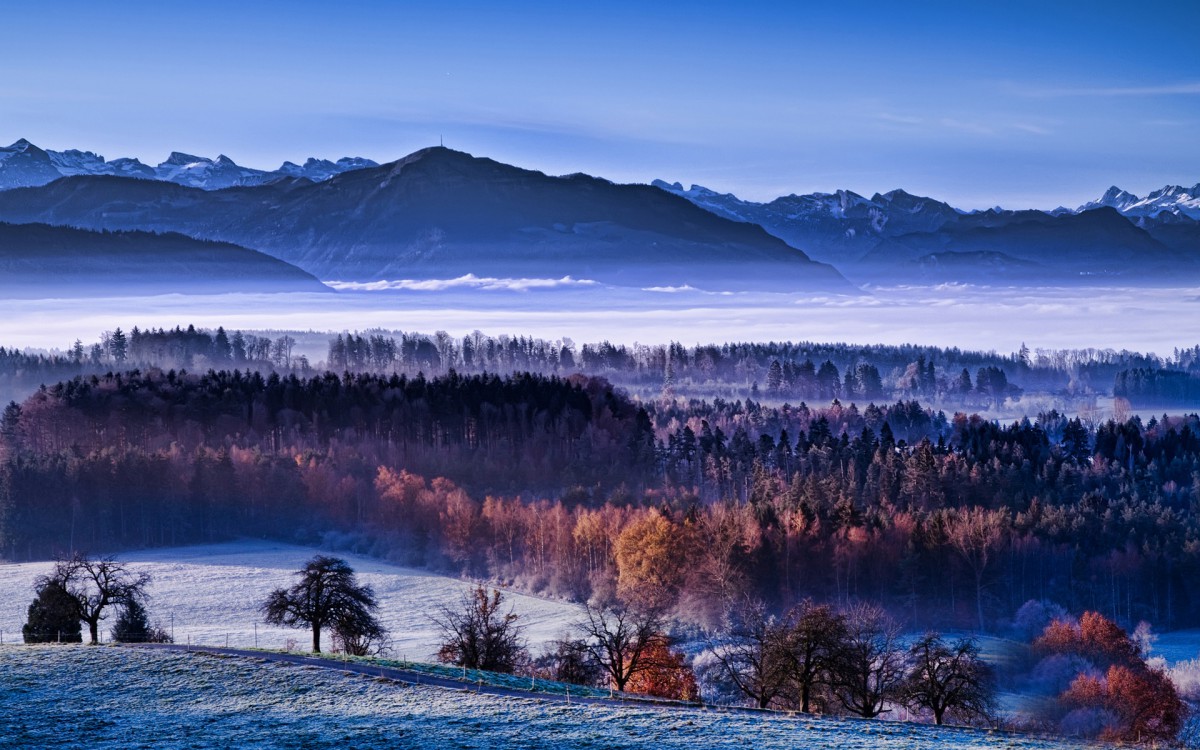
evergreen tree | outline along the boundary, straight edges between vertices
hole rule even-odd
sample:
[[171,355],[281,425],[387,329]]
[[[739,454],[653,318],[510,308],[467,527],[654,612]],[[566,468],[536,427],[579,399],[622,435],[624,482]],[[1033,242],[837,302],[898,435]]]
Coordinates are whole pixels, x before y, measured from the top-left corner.
[[114,330],[109,339],[109,353],[115,363],[121,364],[125,362],[128,352],[128,341],[126,336],[119,327]]
[[21,630],[25,643],[82,642],[82,629],[76,599],[57,581],[49,580],[39,587],[35,598],[28,608],[27,621]]
[[969,393],[972,389],[972,382],[968,368],[963,368],[961,372],[955,380],[952,386],[952,390],[961,395]]
[[783,384],[783,373],[782,366],[778,359],[774,359],[769,367],[766,380],[767,392],[770,394],[775,395],[779,393]]
[[240,331],[236,331],[231,340],[231,354],[233,361],[238,363],[246,361],[247,357],[247,343],[245,338]]
[[218,327],[217,331],[214,337],[213,342],[212,356],[214,361],[220,363],[225,363],[231,361],[232,345],[223,327]]
[[143,643],[149,640],[151,629],[145,609],[137,599],[130,599],[125,604],[112,630],[112,639],[117,642],[126,643]]

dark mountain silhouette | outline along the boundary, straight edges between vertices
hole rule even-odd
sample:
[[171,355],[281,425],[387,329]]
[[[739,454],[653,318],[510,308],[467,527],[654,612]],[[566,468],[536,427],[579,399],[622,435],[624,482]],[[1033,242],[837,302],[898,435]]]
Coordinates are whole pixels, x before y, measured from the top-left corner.
[[65,178],[41,187],[0,192],[0,220],[74,225],[94,229],[136,229],[180,232],[193,237],[231,242],[269,253],[326,279],[441,278],[469,273],[485,276],[575,276],[622,283],[703,284],[713,280],[796,289],[853,289],[835,269],[817,262],[757,226],[727,220],[655,188],[643,185],[620,185],[585,175],[554,177],[435,146],[390,164],[344,172],[320,183],[286,179],[264,185],[205,191],[159,182],[95,176]]
[[27,297],[173,293],[178,292],[331,291],[310,274],[270,256],[227,243],[202,241],[178,234],[156,234],[138,231],[101,232],[41,224],[0,224],[0,292],[9,297]]
[[1105,196],[1113,205],[1098,203],[1081,211],[993,210],[964,213],[942,202],[897,190],[865,198],[849,191],[786,196],[767,203],[755,203],[695,186],[689,189],[659,181],[654,185],[725,217],[754,222],[817,259],[830,262],[855,283],[914,284],[949,282],[1046,284],[1051,285],[1121,281],[1144,283],[1193,283],[1200,278],[1200,224],[1181,212],[1161,212],[1154,217],[1123,215],[1116,204],[1137,199],[1111,189]]
[[854,278],[884,283],[896,277],[926,281],[998,282],[1091,283],[1105,280],[1146,282],[1157,281],[1181,282],[1200,278],[1200,267],[1195,253],[1165,245],[1112,208],[1107,207],[1056,216],[1034,211],[1003,215],[991,212],[970,215],[933,233],[914,233],[883,239],[857,265]]

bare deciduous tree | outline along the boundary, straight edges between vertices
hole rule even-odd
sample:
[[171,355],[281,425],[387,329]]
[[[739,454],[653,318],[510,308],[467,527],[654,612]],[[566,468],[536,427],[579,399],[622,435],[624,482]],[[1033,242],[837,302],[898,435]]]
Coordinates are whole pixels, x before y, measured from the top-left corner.
[[145,589],[152,579],[148,574],[131,570],[124,564],[111,557],[92,558],[83,553],[76,553],[69,558],[56,560],[53,571],[47,576],[41,577],[38,582],[39,588],[55,584],[67,592],[74,601],[79,620],[88,625],[91,644],[98,643],[100,622],[105,618],[105,612],[110,606],[125,604],[132,600],[146,597]]
[[900,686],[905,677],[905,654],[898,646],[899,626],[883,609],[875,605],[860,603],[846,610],[844,636],[834,659],[831,674],[831,684],[834,694],[847,711],[865,718],[873,718],[888,710],[886,704],[897,697]]
[[589,652],[605,671],[616,689],[624,691],[629,681],[633,676],[654,666],[649,657],[648,647],[656,637],[661,637],[664,626],[664,620],[659,611],[653,608],[637,608],[618,605],[595,607],[588,605],[585,609],[585,619],[576,626],[582,636]]
[[745,599],[730,612],[728,637],[722,643],[709,643],[711,650],[724,672],[739,690],[759,708],[767,708],[787,687],[791,673],[791,658],[788,645],[791,628],[789,623],[769,615],[762,600]]
[[984,630],[983,596],[986,575],[994,554],[1002,546],[1008,515],[1005,511],[974,507],[967,510],[960,510],[947,518],[946,526],[947,542],[963,558],[974,574],[978,622],[980,631]]
[[439,615],[432,618],[442,633],[443,641],[438,654],[439,661],[475,669],[507,673],[513,672],[526,655],[522,633],[523,628],[515,623],[520,618],[511,608],[506,612],[502,612],[503,594],[494,588],[490,593],[481,585],[463,595],[459,610],[442,607]]
[[790,625],[786,643],[789,660],[789,676],[798,693],[800,711],[810,712],[818,691],[829,684],[831,670],[846,632],[845,618],[828,605],[815,603],[806,598],[789,613],[788,621]]
[[372,587],[358,583],[352,568],[342,559],[317,554],[297,573],[301,580],[289,589],[275,589],[261,607],[266,622],[291,627],[306,625],[311,627],[313,652],[321,652],[321,631],[327,626],[338,629],[343,642],[367,636],[382,637],[382,628],[373,616],[378,604]]
[[933,714],[936,724],[942,725],[947,713],[969,719],[974,718],[990,720],[994,710],[994,694],[991,669],[979,656],[977,644],[971,639],[961,639],[951,644],[946,643],[938,633],[928,632],[908,649],[911,667],[901,690],[902,698],[909,707],[929,709]]

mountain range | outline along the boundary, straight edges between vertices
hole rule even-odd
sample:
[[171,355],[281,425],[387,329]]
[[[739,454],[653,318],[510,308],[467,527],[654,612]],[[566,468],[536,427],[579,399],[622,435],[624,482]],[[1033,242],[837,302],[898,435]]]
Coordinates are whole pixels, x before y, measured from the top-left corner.
[[1078,209],[964,211],[941,201],[896,190],[867,198],[850,191],[785,196],[761,204],[700,187],[655,181],[652,185],[622,185],[584,174],[555,177],[440,147],[426,148],[383,166],[365,159],[287,163],[273,173],[245,168],[222,156],[214,160],[176,153],[153,169],[132,159],[106,160],[88,151],[47,152],[22,139],[0,153],[0,204],[0,221],[67,226],[83,229],[173,233],[265,253],[322,279],[342,281],[449,278],[462,275],[551,278],[567,276],[643,286],[852,290],[853,285],[925,284],[946,282],[1053,285],[1109,283],[1191,284],[1200,280],[1200,187],[1169,186],[1141,198],[1115,187]]
[[377,162],[358,157],[341,158],[335,162],[310,158],[301,165],[286,161],[276,170],[266,171],[240,166],[224,155],[212,159],[173,151],[166,160],[153,168],[133,158],[120,158],[109,161],[91,151],[68,150],[61,152],[41,149],[23,138],[8,146],[0,149],[0,190],[43,185],[63,177],[86,175],[105,175],[164,181],[209,190],[265,184],[284,178],[300,178],[318,182],[350,170],[378,166]]
[[850,191],[785,196],[761,204],[693,185],[689,188],[659,180],[652,185],[729,219],[755,223],[818,260],[832,264],[854,282],[875,284],[948,282],[1049,284],[1092,283],[1100,281],[1173,283],[1200,279],[1200,185],[1187,189],[1171,185],[1142,199],[1114,186],[1099,199],[1073,210],[1061,208],[1051,211],[994,209],[966,212],[941,201],[896,190],[867,198]]
[[565,276],[641,286],[724,285],[850,291],[854,289],[833,267],[818,263],[756,225],[726,219],[649,185],[620,185],[582,174],[554,177],[435,146],[385,165],[344,171],[318,183],[304,178],[280,178],[267,183],[208,190],[167,182],[112,175],[77,175],[36,186],[0,191],[0,221],[35,222],[97,230],[139,230],[181,233],[195,238],[227,242],[264,252],[330,281],[449,278],[471,273],[481,276],[560,278]]

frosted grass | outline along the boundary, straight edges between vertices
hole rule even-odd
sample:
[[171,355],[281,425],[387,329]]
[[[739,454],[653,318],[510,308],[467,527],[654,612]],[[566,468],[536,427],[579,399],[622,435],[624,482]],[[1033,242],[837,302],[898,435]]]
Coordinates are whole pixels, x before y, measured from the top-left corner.
[[728,714],[704,711],[569,705],[536,699],[498,697],[427,686],[411,686],[314,667],[287,666],[250,659],[106,647],[66,646],[10,646],[0,649],[0,744],[6,748],[175,749],[194,748],[428,748],[434,750],[484,748],[641,748],[693,750],[697,748],[847,750],[928,747],[949,750],[1055,750],[1081,745],[1022,736],[887,722]]

